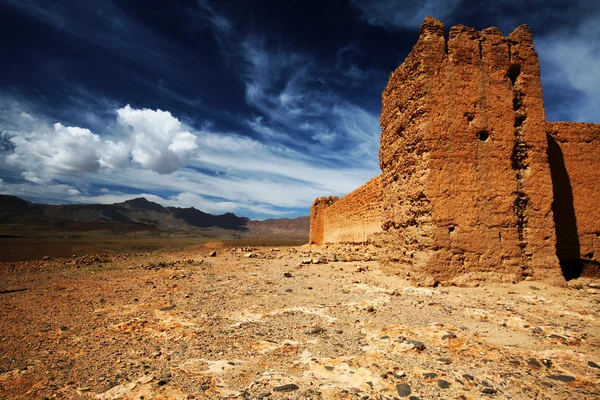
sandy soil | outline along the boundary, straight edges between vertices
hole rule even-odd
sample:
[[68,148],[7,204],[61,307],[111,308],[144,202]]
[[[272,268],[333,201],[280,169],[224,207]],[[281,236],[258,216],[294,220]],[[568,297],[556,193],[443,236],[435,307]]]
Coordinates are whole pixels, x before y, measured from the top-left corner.
[[[237,249],[213,242],[195,249],[127,255],[108,255],[0,263],[0,398],[163,399],[219,398],[326,399],[417,399],[530,399],[595,399],[600,397],[600,292],[598,282],[582,279],[560,288],[529,280],[516,285],[469,288],[417,288],[401,278],[379,270],[376,248],[323,249],[300,247]],[[299,264],[334,252],[342,260],[316,264]]]

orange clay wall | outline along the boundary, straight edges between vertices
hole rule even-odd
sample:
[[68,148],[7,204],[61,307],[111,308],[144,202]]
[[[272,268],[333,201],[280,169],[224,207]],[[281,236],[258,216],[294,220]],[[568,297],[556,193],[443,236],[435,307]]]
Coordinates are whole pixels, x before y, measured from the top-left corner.
[[372,179],[357,189],[336,201],[331,198],[324,198],[316,199],[311,208],[311,220],[310,243],[317,244],[346,242],[359,243],[370,242],[381,230],[381,195],[380,176]]
[[557,244],[557,254],[562,264],[570,262],[600,262],[600,174],[600,125],[587,123],[557,122],[547,123],[548,155],[553,183],[554,197],[553,211],[555,224]]

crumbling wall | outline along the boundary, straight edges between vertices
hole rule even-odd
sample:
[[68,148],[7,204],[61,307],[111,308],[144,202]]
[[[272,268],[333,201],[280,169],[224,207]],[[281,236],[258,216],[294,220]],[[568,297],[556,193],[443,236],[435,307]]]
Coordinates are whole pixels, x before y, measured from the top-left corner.
[[356,243],[363,243],[371,241],[382,231],[381,224],[381,191],[380,176],[372,179],[352,192],[339,199],[335,197],[323,197],[315,199],[310,211],[310,244],[318,244],[347,242]]
[[359,188],[348,194],[327,208],[325,215],[324,227],[323,242],[328,243],[350,242],[355,243],[363,243],[371,241],[376,235],[382,231],[381,224],[381,193],[380,176],[372,179]]
[[556,251],[566,278],[578,277],[584,262],[600,263],[600,198],[599,194],[600,182],[600,124],[558,122],[547,124],[548,155],[550,163],[554,193],[553,213],[556,227]]
[[309,243],[314,244],[324,244],[324,231],[325,215],[327,208],[333,204],[338,200],[338,196],[330,196],[328,197],[323,197],[315,199],[310,210],[310,220]]
[[388,251],[382,262],[391,269],[407,264],[413,279],[422,284],[449,283],[472,286],[483,280],[516,281],[532,275],[539,277],[560,276],[555,250],[554,226],[552,216],[552,187],[548,163],[545,121],[539,66],[529,27],[521,26],[506,38],[494,27],[480,32],[461,25],[451,28],[447,42],[444,37],[443,23],[429,17],[422,23],[418,41],[404,63],[393,72],[382,96],[380,164],[382,171],[383,242]]

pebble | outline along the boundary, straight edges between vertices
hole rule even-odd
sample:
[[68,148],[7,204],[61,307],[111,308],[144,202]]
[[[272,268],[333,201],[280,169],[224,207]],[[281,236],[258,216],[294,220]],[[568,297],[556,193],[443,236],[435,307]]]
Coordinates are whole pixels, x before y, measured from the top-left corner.
[[399,396],[402,397],[406,397],[410,395],[411,393],[411,389],[409,385],[404,383],[400,384],[397,384],[396,386],[396,390]]
[[552,366],[552,361],[548,359],[541,359],[542,364],[548,368],[551,368]]
[[440,387],[442,389],[446,389],[450,387],[451,385],[450,383],[442,379],[438,379],[437,382],[438,387]]
[[422,375],[426,378],[432,379],[437,377],[437,374],[435,373],[423,373]]
[[489,395],[497,393],[497,390],[496,390],[492,388],[484,388],[481,393],[484,394],[491,394]]
[[564,375],[550,375],[546,377],[549,379],[556,380],[567,383],[575,381],[576,379],[575,377]]
[[297,390],[300,388],[297,385],[293,384],[287,384],[285,385],[280,386],[273,388],[274,393],[275,392],[287,392]]
[[408,339],[407,342],[413,345],[415,349],[419,350],[423,350],[425,349],[425,345],[422,342],[415,340]]
[[293,277],[292,273],[286,272],[283,274],[283,276],[288,278]]
[[306,334],[314,335],[319,334],[324,332],[324,329],[320,327],[318,327],[309,331],[305,331]]

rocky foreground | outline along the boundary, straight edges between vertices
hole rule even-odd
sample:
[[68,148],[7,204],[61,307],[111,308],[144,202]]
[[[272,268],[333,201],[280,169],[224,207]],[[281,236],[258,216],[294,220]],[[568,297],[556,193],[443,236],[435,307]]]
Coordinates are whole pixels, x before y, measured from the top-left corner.
[[600,291],[598,282],[581,279],[559,288],[534,281],[476,288],[418,288],[397,276],[386,274],[379,269],[376,248],[226,248],[213,243],[198,250],[112,256],[104,255],[0,264],[0,398],[163,399],[221,398],[266,399],[458,399],[504,398],[519,399],[594,399],[600,397]]

